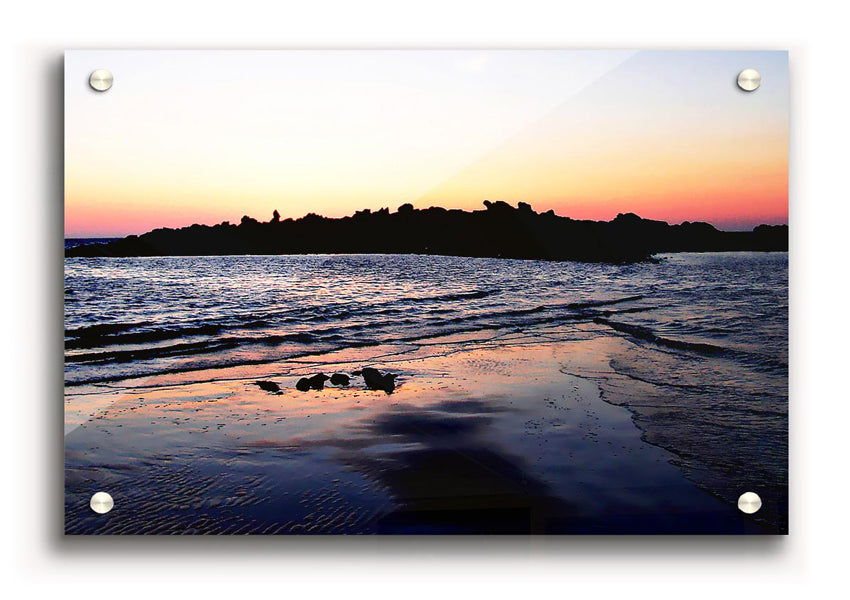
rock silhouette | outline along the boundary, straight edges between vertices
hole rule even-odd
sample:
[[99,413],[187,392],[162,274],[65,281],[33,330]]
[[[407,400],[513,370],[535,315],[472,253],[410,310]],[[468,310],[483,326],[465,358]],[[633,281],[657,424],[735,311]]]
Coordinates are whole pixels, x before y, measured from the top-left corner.
[[689,251],[784,251],[788,249],[788,225],[761,225],[748,232],[720,231],[708,223],[686,222],[676,225],[641,218],[632,213],[620,214],[610,222],[573,219],[556,215],[552,210],[537,214],[528,203],[520,202],[517,208],[501,201],[484,201],[485,210],[467,211],[437,207],[419,209],[405,203],[393,214],[386,208],[373,212],[367,209],[343,218],[328,218],[311,213],[301,218],[280,220],[278,212],[266,223],[244,215],[238,225],[227,222],[212,226],[197,224],[179,229],[157,229],[139,236],[134,235],[104,244],[80,245],[66,249],[67,257],[178,256],[261,254],[412,254],[624,263],[648,260],[655,253]]
[[384,391],[390,395],[395,389],[395,378],[398,376],[394,374],[383,374],[376,369],[367,367],[358,372],[363,378],[366,385],[369,389]]
[[304,377],[298,380],[295,387],[300,391],[307,391],[311,389],[318,390],[322,390],[324,387],[324,383],[329,379],[328,375],[321,373],[308,377]]
[[330,378],[330,384],[337,386],[348,386],[350,383],[350,378],[348,375],[340,373],[333,373]]
[[263,390],[267,392],[274,393],[280,393],[281,391],[279,385],[273,382],[269,381],[256,381],[255,384]]
[[319,390],[324,389],[324,384],[329,378],[326,374],[320,373],[309,378],[310,385],[312,389]]

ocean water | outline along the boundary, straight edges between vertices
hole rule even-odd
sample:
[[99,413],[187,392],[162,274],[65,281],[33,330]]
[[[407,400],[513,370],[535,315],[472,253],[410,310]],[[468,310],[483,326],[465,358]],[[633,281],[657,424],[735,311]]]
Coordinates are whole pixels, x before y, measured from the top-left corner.
[[663,255],[661,263],[620,266],[573,263],[422,256],[263,256],[65,259],[65,353],[67,385],[276,360],[349,347],[414,341],[450,333],[504,329],[527,331],[542,325],[581,323],[600,316],[636,335],[657,336],[658,348],[719,355],[760,371],[784,373],[787,368],[787,254],[729,253]]
[[598,379],[605,401],[629,408],[646,441],[672,451],[682,472],[708,492],[730,502],[745,488],[775,499],[763,516],[776,531],[786,528],[787,493],[788,261],[786,253],[662,254],[658,263],[615,265],[428,256],[270,256],[65,259],[65,376],[67,389],[160,374],[263,363],[351,348],[395,344],[413,348],[436,336],[469,333],[473,345],[476,332],[510,332],[544,340],[612,336],[626,340],[625,349],[606,358],[619,377]]

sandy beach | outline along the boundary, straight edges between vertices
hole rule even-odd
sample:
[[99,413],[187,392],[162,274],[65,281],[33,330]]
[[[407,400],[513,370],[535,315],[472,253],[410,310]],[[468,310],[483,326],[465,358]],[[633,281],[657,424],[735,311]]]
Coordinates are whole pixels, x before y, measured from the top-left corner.
[[[598,335],[603,326],[591,323],[577,328],[543,328],[530,335],[490,331],[437,338],[412,346],[396,345],[358,349],[265,365],[188,373],[68,389],[66,421],[66,534],[346,534],[493,533],[767,533],[770,529],[686,478],[678,456],[643,440],[633,412],[605,401],[604,394],[640,383],[611,369],[612,358],[634,346],[621,335]],[[299,377],[316,373],[351,372],[368,365],[399,375],[393,394],[365,389],[362,379],[354,377],[350,386],[300,392],[294,388]],[[94,491],[109,491],[116,507],[107,515],[95,515],[87,505]],[[258,380],[276,381],[282,391],[272,394],[255,385]]]

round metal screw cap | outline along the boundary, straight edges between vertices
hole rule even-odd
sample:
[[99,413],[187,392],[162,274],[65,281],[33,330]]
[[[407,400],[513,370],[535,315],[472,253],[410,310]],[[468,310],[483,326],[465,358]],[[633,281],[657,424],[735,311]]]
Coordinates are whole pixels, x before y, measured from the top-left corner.
[[102,92],[106,91],[112,87],[113,83],[113,76],[110,71],[103,69],[98,69],[91,73],[89,80],[89,83],[92,88],[97,91]]
[[753,69],[744,69],[738,74],[737,83],[740,88],[745,91],[750,92],[754,91],[760,87],[761,81],[761,76],[759,72]]
[[113,498],[107,492],[97,492],[91,497],[90,506],[93,511],[99,514],[104,514],[108,512],[113,508],[114,504]]
[[758,494],[751,492],[746,492],[739,497],[738,502],[738,509],[747,514],[754,514],[761,508],[762,502]]

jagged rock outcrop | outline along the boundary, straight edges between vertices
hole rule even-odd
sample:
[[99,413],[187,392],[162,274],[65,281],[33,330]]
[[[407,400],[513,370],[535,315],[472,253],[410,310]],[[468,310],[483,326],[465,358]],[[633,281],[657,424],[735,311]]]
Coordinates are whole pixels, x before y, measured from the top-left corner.
[[578,220],[556,215],[552,210],[536,213],[529,204],[522,202],[516,208],[502,201],[484,200],[485,210],[467,211],[437,207],[416,210],[411,204],[405,204],[392,214],[386,207],[374,212],[366,209],[344,218],[328,218],[311,213],[301,218],[280,220],[278,212],[266,223],[245,215],[237,226],[226,222],[215,226],[195,225],[179,229],[157,229],[139,236],[131,236],[105,244],[80,245],[66,250],[67,257],[262,254],[362,254],[367,253],[418,254],[600,262],[632,262],[644,260],[659,252],[698,251],[778,251],[788,249],[788,225],[760,225],[750,232],[724,232],[706,223],[684,223],[676,225],[641,218],[631,213],[619,215],[610,222]]

